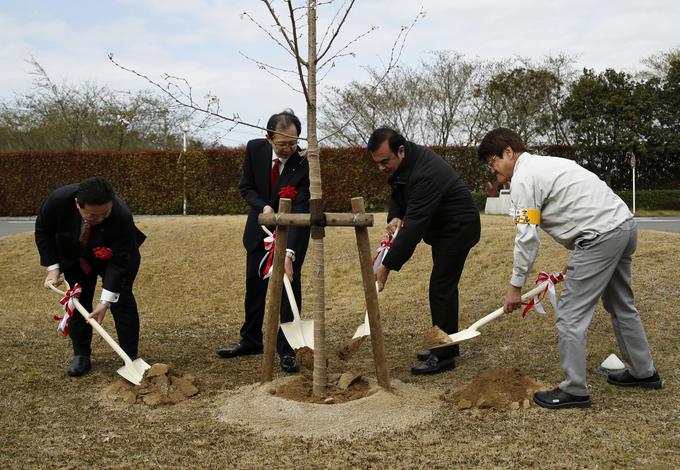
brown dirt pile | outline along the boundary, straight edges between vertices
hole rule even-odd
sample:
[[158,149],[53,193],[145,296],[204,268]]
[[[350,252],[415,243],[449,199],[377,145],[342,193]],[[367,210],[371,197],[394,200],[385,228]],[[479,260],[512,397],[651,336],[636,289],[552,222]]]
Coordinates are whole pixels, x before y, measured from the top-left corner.
[[361,336],[363,337],[354,338],[348,341],[342,348],[337,351],[337,356],[340,360],[347,361],[351,358],[354,354],[362,345],[368,336]]
[[545,387],[539,382],[529,377],[520,368],[499,368],[490,370],[479,375],[472,382],[462,389],[457,391],[447,391],[441,397],[444,401],[454,404],[459,410],[476,409],[500,411],[509,410],[528,409],[533,403],[532,397],[534,392]]
[[429,349],[433,347],[438,346],[452,342],[451,338],[442,330],[437,326],[433,326],[433,327],[425,331],[422,340],[422,346]]
[[313,396],[313,380],[307,375],[301,375],[270,389],[270,394],[277,396],[281,398],[305,403],[328,404],[333,404],[344,403],[363,398],[375,392],[375,388],[371,389],[370,385],[362,376],[360,372],[352,370],[341,375],[335,374],[331,374],[328,378],[327,394],[325,398],[318,398]]
[[134,385],[121,378],[106,389],[105,394],[108,399],[115,401],[122,401],[129,404],[143,403],[153,407],[168,404],[176,404],[199,393],[195,376],[188,374],[183,375],[174,370],[172,364],[155,363],[145,373],[140,385]]

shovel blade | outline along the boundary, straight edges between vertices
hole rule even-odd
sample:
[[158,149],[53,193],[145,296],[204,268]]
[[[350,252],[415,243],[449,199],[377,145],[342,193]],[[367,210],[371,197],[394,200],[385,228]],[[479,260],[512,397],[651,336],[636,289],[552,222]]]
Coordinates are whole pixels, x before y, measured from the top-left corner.
[[370,326],[368,316],[366,312],[364,323],[358,327],[352,339],[356,339],[365,336],[369,336],[370,334]]
[[455,333],[448,336],[452,340],[452,344],[456,344],[476,337],[480,335],[480,331],[469,329],[465,329]]
[[287,322],[280,325],[280,326],[284,335],[290,346],[294,349],[299,349],[305,346],[304,338],[301,330],[300,325],[295,322]]
[[135,385],[140,385],[143,378],[143,374],[139,373],[134,366],[130,365],[125,365],[117,370],[117,373],[120,375],[126,380]]
[[117,370],[118,374],[128,381],[136,385],[140,385],[146,370],[150,369],[150,365],[146,363],[143,359],[139,358],[130,363],[125,365]]

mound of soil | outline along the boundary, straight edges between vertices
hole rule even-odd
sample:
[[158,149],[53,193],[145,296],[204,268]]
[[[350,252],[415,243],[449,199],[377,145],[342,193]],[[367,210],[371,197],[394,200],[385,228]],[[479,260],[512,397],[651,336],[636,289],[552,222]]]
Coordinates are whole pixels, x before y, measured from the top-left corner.
[[292,380],[282,383],[270,389],[270,394],[285,399],[307,403],[328,404],[332,404],[343,403],[363,398],[377,391],[377,388],[371,388],[369,384],[362,376],[359,372],[352,370],[340,375],[335,374],[328,377],[328,381],[327,394],[325,398],[318,398],[313,396],[313,382],[310,376],[304,374],[293,378]]
[[435,325],[431,328],[425,331],[422,338],[422,346],[429,349],[433,347],[438,346],[445,344],[452,343],[451,339],[445,332]]
[[476,409],[500,411],[509,410],[527,409],[531,407],[533,402],[532,397],[534,392],[546,387],[535,379],[528,377],[520,368],[500,368],[490,370],[479,375],[469,384],[460,390],[456,391],[446,391],[441,398],[446,402],[455,405],[459,410]]
[[195,376],[188,374],[183,375],[173,369],[172,364],[155,363],[145,373],[140,385],[134,385],[121,378],[105,390],[105,396],[109,399],[115,401],[122,401],[129,404],[143,403],[152,407],[169,404],[176,404],[199,393]]

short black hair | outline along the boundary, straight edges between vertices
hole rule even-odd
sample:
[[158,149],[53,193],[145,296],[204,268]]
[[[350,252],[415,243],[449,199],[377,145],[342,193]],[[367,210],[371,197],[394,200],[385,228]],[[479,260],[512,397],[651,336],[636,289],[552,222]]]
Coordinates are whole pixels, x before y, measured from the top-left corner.
[[521,137],[513,130],[506,128],[497,128],[487,133],[482,140],[478,148],[478,159],[485,162],[489,157],[498,156],[502,158],[503,150],[509,146],[514,152],[519,153],[525,152],[527,149],[525,144]]
[[272,115],[269,119],[266,126],[268,138],[272,138],[275,134],[275,131],[279,131],[284,130],[293,125],[295,126],[298,137],[301,133],[301,122],[291,109],[286,109],[281,112]]
[[370,152],[374,152],[387,140],[392,153],[397,154],[400,146],[406,145],[407,141],[400,133],[393,129],[388,127],[381,127],[374,130],[367,142],[367,150]]
[[76,195],[78,205],[82,208],[89,204],[94,205],[102,205],[113,201],[115,194],[112,186],[110,182],[104,178],[99,176],[95,176],[87,179],[80,182]]

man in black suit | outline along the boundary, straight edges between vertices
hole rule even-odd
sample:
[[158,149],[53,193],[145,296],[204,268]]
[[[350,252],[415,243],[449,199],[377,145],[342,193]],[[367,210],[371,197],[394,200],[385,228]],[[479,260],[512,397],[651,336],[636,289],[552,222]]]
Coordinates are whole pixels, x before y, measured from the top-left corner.
[[[277,212],[281,192],[293,194],[292,213],[309,213],[309,167],[307,159],[299,155],[298,138],[301,132],[301,122],[290,110],[269,117],[266,139],[255,139],[248,142],[239,188],[242,196],[250,206],[243,237],[243,244],[247,251],[246,272],[245,320],[240,332],[240,341],[232,347],[218,349],[217,354],[224,358],[261,353],[263,349],[263,338],[262,329],[268,280],[263,278],[261,262],[266,254],[263,240],[266,236],[257,220],[260,213],[266,214]],[[286,275],[290,278],[297,303],[301,310],[301,271],[309,240],[309,229],[304,227],[290,227],[284,267]],[[297,372],[298,366],[294,352],[280,330],[277,345],[282,370],[286,372]],[[293,315],[287,296],[283,295],[281,305],[281,322],[292,322]]]
[[[432,323],[448,334],[458,332],[458,285],[469,250],[480,240],[480,220],[479,211],[470,192],[458,174],[443,158],[427,148],[408,141],[393,129],[380,127],[372,133],[367,144],[367,150],[380,171],[389,175],[388,181],[393,191],[389,203],[387,232],[392,233],[400,227],[389,251],[376,271],[376,278],[380,291],[385,287],[390,270],[399,270],[411,257],[418,243],[423,240],[432,247],[433,266],[430,278],[429,297]],[[446,348],[438,348],[416,355],[424,363],[412,368],[412,374],[429,374],[441,372],[455,367],[454,356],[458,355],[458,345]]]
[[[79,183],[64,186],[52,192],[42,204],[35,225],[35,238],[40,257],[40,263],[47,268],[47,276],[44,282],[45,287],[62,284],[61,273],[72,287],[77,283],[83,288],[79,301],[100,324],[108,308],[112,311],[120,347],[133,359],[138,356],[139,316],[132,288],[140,263],[139,247],[146,237],[134,224],[131,212],[115,194],[111,184],[103,177],[92,177]],[[90,370],[92,328],[79,313],[74,313],[71,320],[69,335],[72,342],[74,356],[68,371],[69,376],[82,376]],[[102,278],[103,287],[100,301],[92,311],[92,303],[98,275]]]

